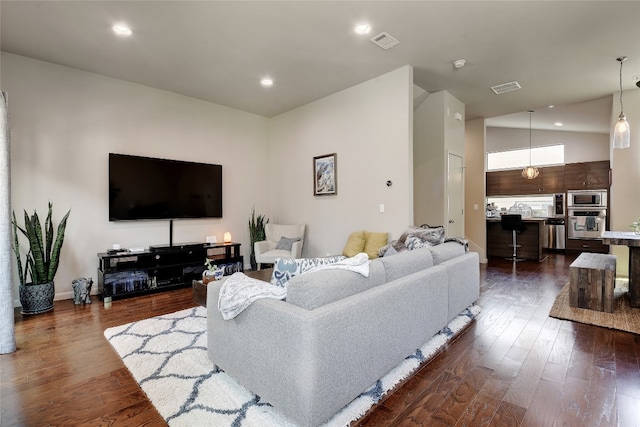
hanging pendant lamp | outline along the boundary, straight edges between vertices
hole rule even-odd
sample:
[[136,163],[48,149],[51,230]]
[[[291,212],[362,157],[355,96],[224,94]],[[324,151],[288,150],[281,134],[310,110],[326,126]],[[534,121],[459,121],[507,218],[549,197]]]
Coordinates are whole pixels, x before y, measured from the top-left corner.
[[522,176],[526,179],[531,180],[536,178],[539,174],[538,168],[532,166],[531,163],[532,136],[532,130],[531,119],[533,110],[527,110],[530,116],[529,137],[529,166],[525,167],[522,171]]
[[623,103],[622,99],[623,95],[622,82],[622,67],[624,62],[628,59],[625,55],[616,59],[620,62],[620,104],[621,112],[619,116],[619,119],[615,125],[613,139],[613,149],[624,149],[630,147],[630,128],[623,110]]

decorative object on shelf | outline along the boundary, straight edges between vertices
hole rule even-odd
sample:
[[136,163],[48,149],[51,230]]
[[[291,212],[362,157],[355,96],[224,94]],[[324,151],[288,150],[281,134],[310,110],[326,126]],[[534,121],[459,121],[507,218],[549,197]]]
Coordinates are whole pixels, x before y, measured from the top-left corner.
[[[55,293],[54,280],[59,264],[59,256],[63,244],[67,221],[71,210],[65,214],[55,230],[52,221],[52,203],[48,202],[48,213],[45,223],[44,241],[39,217],[35,210],[31,217],[24,210],[24,228],[18,226],[15,214],[13,211],[13,250],[16,257],[18,275],[20,282],[19,291],[22,308],[22,314],[37,314],[53,310],[53,301]],[[28,239],[29,247],[23,267],[19,244],[18,229]],[[27,282],[28,277],[32,280]]]
[[529,166],[524,168],[522,171],[522,175],[524,178],[529,180],[534,179],[540,174],[538,168],[532,166],[531,158],[532,144],[532,128],[531,121],[532,115],[534,111],[528,109],[530,126],[529,127]]
[[638,220],[633,222],[628,226],[634,229],[635,234],[640,234],[640,218],[638,218]]
[[623,110],[623,99],[622,76],[622,71],[623,63],[629,58],[626,56],[617,57],[617,61],[620,62],[620,74],[619,78],[620,86],[620,107],[621,111],[617,122],[614,129],[613,142],[613,149],[624,149],[630,147],[630,128]]
[[314,196],[331,195],[337,195],[337,153],[327,154],[328,155],[317,156],[313,158],[314,176]]
[[255,210],[255,206],[253,206],[249,221],[250,247],[251,249],[250,260],[251,268],[256,271],[257,267],[257,263],[255,259],[255,242],[261,241],[265,241],[265,226],[270,220],[263,215],[256,215]]
[[72,285],[74,297],[74,304],[78,305],[81,304],[92,304],[90,294],[93,283],[92,278],[79,278],[72,281]]
[[230,243],[232,241],[232,237],[230,232],[225,232],[223,237],[224,243]]
[[240,253],[241,244],[237,243],[197,244],[179,244],[169,247],[163,247],[159,250],[147,251],[134,255],[127,253],[110,254],[106,253],[98,253],[97,281],[98,293],[102,299],[122,298],[154,292],[192,286],[193,280],[201,282],[203,278],[203,272],[206,268],[204,264],[205,259],[209,259],[224,271],[224,275],[232,274],[236,271],[243,271],[243,257]]
[[211,260],[207,258],[205,261],[205,265],[207,269],[203,271],[203,275],[202,280],[205,285],[212,281],[216,280],[220,280],[224,275],[224,269],[219,267],[215,264],[211,264]]

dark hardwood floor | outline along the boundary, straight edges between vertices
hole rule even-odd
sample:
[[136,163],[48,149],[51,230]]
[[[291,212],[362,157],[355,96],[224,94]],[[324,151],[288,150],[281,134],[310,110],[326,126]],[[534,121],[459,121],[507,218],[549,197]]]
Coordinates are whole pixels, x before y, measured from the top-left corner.
[[[494,259],[481,268],[481,313],[476,321],[441,353],[356,424],[360,426],[640,426],[640,336],[551,318],[548,313],[556,295],[568,280],[568,266],[575,256],[553,255],[542,262],[513,263]],[[107,310],[95,296],[93,305],[75,307],[71,300],[55,302],[55,311],[32,317],[16,316],[17,353],[0,356],[0,373],[1,426],[144,426],[166,425],[102,335],[105,328],[194,306],[190,288],[176,291],[116,301]]]

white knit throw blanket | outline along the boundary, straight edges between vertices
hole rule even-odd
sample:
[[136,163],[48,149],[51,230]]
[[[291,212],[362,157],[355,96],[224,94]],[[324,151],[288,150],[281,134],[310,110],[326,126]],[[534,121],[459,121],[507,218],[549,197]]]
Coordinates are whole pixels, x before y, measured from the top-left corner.
[[225,320],[233,319],[256,300],[265,298],[278,299],[284,299],[286,296],[286,288],[271,285],[270,283],[251,278],[242,273],[236,272],[225,280],[221,288],[218,301],[218,308]]
[[[237,272],[226,279],[221,288],[218,301],[218,308],[222,315],[224,320],[228,320],[235,317],[252,304],[255,300],[268,298],[273,299],[285,299],[287,292],[286,287],[276,286],[260,280],[251,278],[241,273]],[[331,264],[319,265],[304,272],[304,273],[332,269],[342,269],[358,273],[365,277],[369,277],[369,261],[367,253],[359,253],[353,257],[344,259]]]
[[359,253],[353,257],[344,259],[330,264],[318,265],[304,272],[305,273],[315,272],[317,271],[333,269],[342,269],[358,273],[365,277],[369,277],[369,256],[365,253]]

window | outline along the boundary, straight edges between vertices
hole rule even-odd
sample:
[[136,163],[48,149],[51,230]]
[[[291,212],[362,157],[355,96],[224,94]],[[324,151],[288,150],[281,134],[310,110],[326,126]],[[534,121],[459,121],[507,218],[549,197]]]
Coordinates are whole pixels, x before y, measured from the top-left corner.
[[[505,169],[514,169],[529,166],[529,148],[520,149],[487,153],[487,171]],[[564,144],[539,147],[533,147],[531,150],[531,165],[536,166],[540,166],[564,164]]]

